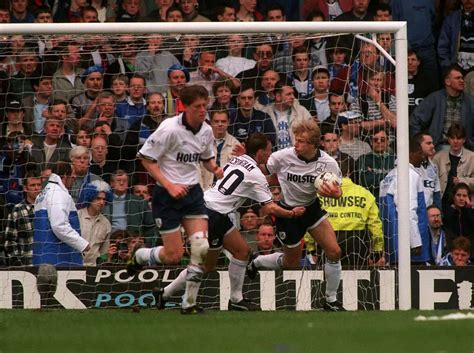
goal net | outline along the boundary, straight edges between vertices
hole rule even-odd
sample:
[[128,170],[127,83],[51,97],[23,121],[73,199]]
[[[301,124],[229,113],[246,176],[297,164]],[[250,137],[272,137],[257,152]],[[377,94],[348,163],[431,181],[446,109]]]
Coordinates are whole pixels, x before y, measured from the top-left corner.
[[[217,135],[218,123],[213,124],[214,112],[228,112],[228,133],[241,143],[251,132],[263,132],[272,140],[275,150],[291,146],[293,142],[287,128],[295,118],[317,119],[321,129],[321,148],[337,160],[348,177],[343,186],[352,180],[363,188],[338,200],[320,199],[336,230],[342,251],[343,273],[339,296],[347,309],[396,309],[396,286],[409,288],[410,280],[405,239],[400,238],[400,266],[403,270],[403,281],[395,280],[398,269],[390,263],[397,251],[382,224],[391,221],[378,212],[380,181],[394,166],[395,157],[399,159],[399,177],[407,179],[407,146],[397,142],[397,134],[407,136],[407,100],[400,83],[406,75],[406,45],[399,22],[386,24],[296,23],[221,24],[106,24],[95,24],[73,27],[68,25],[32,27],[22,25],[1,27],[4,34],[0,43],[0,104],[3,109],[1,191],[3,230],[1,236],[0,307],[62,306],[67,308],[144,306],[154,304],[153,287],[166,285],[178,275],[180,267],[149,268],[137,278],[129,279],[123,267],[132,247],[139,241],[151,247],[161,242],[146,201],[153,192],[153,181],[135,157],[142,144],[164,119],[184,111],[178,93],[184,85],[199,84],[209,91],[209,119]],[[47,269],[32,267],[32,227],[37,223],[25,221],[27,209],[18,205],[31,191],[28,177],[46,173],[61,161],[70,162],[76,180],[70,192],[79,208],[90,205],[81,195],[88,183],[98,179],[109,183],[117,194],[121,183],[128,185],[127,194],[134,194],[134,205],[118,211],[109,202],[102,211],[110,221],[113,230],[96,243],[95,253],[85,257],[87,267]],[[245,281],[244,296],[259,301],[265,310],[285,309],[308,310],[318,308],[324,295],[324,253],[309,236],[301,244],[301,271],[262,271],[256,281]],[[274,225],[273,220],[262,216],[258,206],[250,202],[232,217],[254,251],[280,251],[277,238],[261,236],[261,225]],[[223,251],[217,272],[208,274],[201,289],[201,300],[205,307],[226,309],[229,294],[228,255]],[[222,153],[222,135],[216,141],[216,156],[223,166],[230,154]],[[401,185],[399,219],[405,215],[406,191]],[[202,172],[203,189],[209,188],[214,180]],[[409,307],[409,298],[400,300],[400,309]],[[168,302],[170,306],[180,305],[179,295]],[[281,191],[276,185],[272,190],[277,200]],[[59,133],[50,121],[59,121]],[[83,232],[93,232],[90,225],[83,227]],[[128,221],[128,232],[120,231]],[[367,218],[368,207],[373,216]]]

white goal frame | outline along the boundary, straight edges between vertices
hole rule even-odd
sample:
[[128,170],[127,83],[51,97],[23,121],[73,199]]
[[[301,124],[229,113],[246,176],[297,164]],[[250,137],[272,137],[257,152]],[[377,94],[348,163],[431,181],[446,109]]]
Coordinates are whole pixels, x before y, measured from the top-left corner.
[[0,24],[0,35],[8,35],[21,34],[25,35],[54,34],[139,34],[150,33],[173,34],[191,33],[195,34],[232,33],[324,33],[338,34],[359,33],[394,33],[395,39],[397,122],[398,196],[399,203],[398,214],[399,253],[398,266],[398,293],[400,310],[411,310],[411,278],[409,232],[409,174],[408,139],[409,135],[407,53],[407,22],[391,22],[245,22],[198,22],[176,23],[126,23],[32,24]]

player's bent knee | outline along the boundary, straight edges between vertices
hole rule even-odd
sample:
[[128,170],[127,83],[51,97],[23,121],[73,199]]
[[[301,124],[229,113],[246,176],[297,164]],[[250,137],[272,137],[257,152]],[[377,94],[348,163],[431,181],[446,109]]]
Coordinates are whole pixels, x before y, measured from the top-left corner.
[[206,232],[198,231],[200,232],[193,233],[189,238],[191,255],[190,257],[191,263],[196,264],[204,264],[209,247],[209,245]]
[[336,246],[325,250],[326,257],[327,257],[329,261],[334,262],[336,262],[340,260],[341,254],[341,249],[337,244]]
[[287,270],[297,270],[301,268],[300,263],[300,259],[292,259],[284,258],[283,261],[283,268]]
[[181,260],[184,253],[184,251],[178,251],[176,252],[172,252],[166,253],[166,258],[164,262],[168,265],[175,265],[179,264]]
[[251,254],[251,250],[249,246],[246,243],[246,246],[241,248],[242,249],[235,249],[232,254],[233,257],[238,260],[245,261],[249,260]]

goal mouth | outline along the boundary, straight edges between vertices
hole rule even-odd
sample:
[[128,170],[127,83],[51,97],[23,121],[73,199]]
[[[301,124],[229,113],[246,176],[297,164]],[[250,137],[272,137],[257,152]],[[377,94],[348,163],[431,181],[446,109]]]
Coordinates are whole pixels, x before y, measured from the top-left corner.
[[[406,65],[406,43],[404,23],[287,23],[221,24],[217,23],[181,24],[154,23],[69,25],[61,24],[35,26],[19,25],[1,25],[0,55],[10,58],[2,62],[1,79],[7,92],[18,97],[25,112],[34,109],[31,98],[39,88],[48,100],[59,99],[66,102],[65,111],[57,113],[64,119],[64,134],[72,144],[81,145],[83,135],[107,137],[113,120],[123,128],[112,132],[124,139],[122,145],[108,145],[111,161],[126,172],[132,183],[149,184],[153,182],[135,157],[145,138],[139,135],[133,143],[125,139],[126,132],[141,126],[137,117],[122,111],[120,117],[106,109],[111,92],[115,107],[123,100],[131,100],[134,107],[140,107],[141,98],[146,100],[154,93],[160,93],[164,112],[153,116],[172,116],[183,111],[176,98],[181,86],[193,83],[204,85],[210,94],[209,111],[231,110],[229,130],[242,142],[247,134],[239,135],[240,126],[234,124],[239,110],[244,104],[243,91],[252,88],[255,102],[249,109],[258,110],[270,116],[268,106],[275,101],[275,84],[279,81],[295,88],[294,104],[305,108],[311,116],[319,121],[322,133],[331,133],[324,124],[331,107],[320,107],[322,99],[311,95],[314,89],[327,86],[326,93],[347,98],[347,109],[361,114],[359,140],[367,145],[345,147],[345,153],[357,156],[348,162],[359,183],[369,175],[358,158],[372,150],[372,131],[385,128],[388,149],[399,161],[398,178],[408,180],[408,148],[402,137],[408,135],[408,111]],[[383,252],[403,267],[402,288],[407,288],[406,278],[410,279],[409,266],[409,249],[405,234],[409,234],[406,223],[400,222],[398,234],[403,235],[397,245],[387,242],[391,235],[387,233],[380,248],[380,239],[367,233],[358,233],[344,241],[344,249],[348,254],[342,265],[346,271],[369,271],[368,285],[377,293],[379,286],[371,270]],[[277,129],[284,116],[278,113],[272,116],[276,125],[272,137],[275,144],[284,147],[292,145],[292,135]],[[363,65],[355,88],[350,66],[361,62],[360,55],[377,56],[376,64]],[[302,258],[307,270],[321,270],[324,265],[324,254],[316,253],[311,264],[311,249]],[[408,219],[408,188],[402,187],[399,194],[400,205],[398,219]],[[25,139],[42,132],[44,122],[32,120],[27,127]],[[152,132],[161,121],[151,119],[144,134]],[[52,79],[51,93],[39,84],[47,77]],[[348,125],[337,121],[331,126],[337,134]],[[395,118],[382,116],[380,104],[384,104]],[[57,79],[63,64],[74,70]],[[318,300],[324,297],[321,287],[312,293]],[[102,118],[97,114],[99,95],[104,101],[101,106]],[[399,270],[387,261],[383,270]],[[255,234],[248,235],[252,247],[256,244]],[[144,84],[130,80],[135,76],[144,78]],[[251,70],[257,62],[263,67],[252,74]],[[297,61],[296,56],[303,57],[307,55],[306,64]],[[374,101],[372,90],[378,91],[380,100]],[[33,141],[26,141],[25,151],[33,145]],[[380,39],[379,34],[389,34],[389,38]],[[337,76],[345,68],[347,76]],[[149,114],[146,108],[137,114]],[[151,245],[157,239],[145,239]],[[303,270],[301,276],[312,276]],[[104,176],[109,180],[113,171]],[[183,77],[171,77],[175,72]],[[372,184],[370,192],[378,189]],[[327,82],[322,82],[326,71]],[[250,76],[241,74],[249,70]],[[93,81],[100,76],[101,82]]]

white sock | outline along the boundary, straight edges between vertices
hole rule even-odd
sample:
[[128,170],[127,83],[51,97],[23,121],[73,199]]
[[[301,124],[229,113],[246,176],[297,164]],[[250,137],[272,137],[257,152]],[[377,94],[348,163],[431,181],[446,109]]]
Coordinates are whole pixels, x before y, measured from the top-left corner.
[[164,288],[163,297],[166,300],[173,296],[176,293],[180,291],[185,289],[186,285],[186,283],[187,269],[183,269],[178,275],[175,279]]
[[264,269],[268,269],[275,270],[282,269],[282,265],[283,253],[272,253],[274,254],[264,255],[259,255],[254,261],[255,266],[259,269],[263,268]]
[[159,254],[163,246],[159,246],[150,249],[148,248],[143,248],[139,249],[135,252],[135,256],[136,260],[139,264],[146,264],[151,265],[160,264],[162,263],[159,257]]
[[182,308],[187,308],[196,305],[197,298],[200,285],[203,274],[203,270],[199,267],[192,265],[188,265],[187,269],[186,284],[185,292],[182,298]]
[[326,262],[324,266],[324,270],[326,283],[326,300],[329,302],[334,302],[337,298],[337,291],[339,286],[341,275],[342,268],[340,260],[336,263]]
[[228,270],[230,282],[230,299],[233,303],[237,303],[243,300],[242,290],[244,281],[247,262],[233,258],[231,258]]

